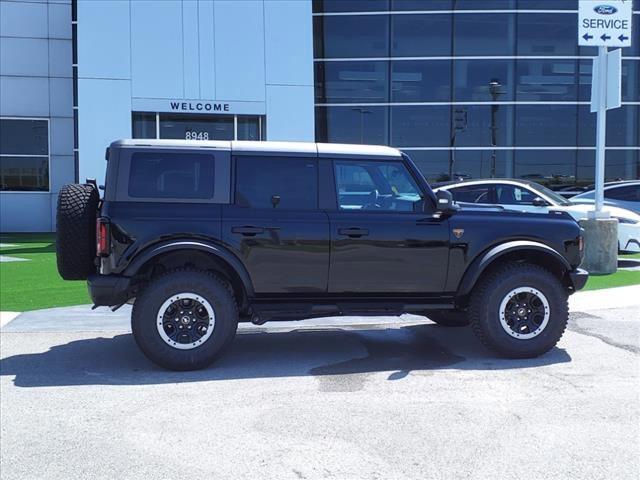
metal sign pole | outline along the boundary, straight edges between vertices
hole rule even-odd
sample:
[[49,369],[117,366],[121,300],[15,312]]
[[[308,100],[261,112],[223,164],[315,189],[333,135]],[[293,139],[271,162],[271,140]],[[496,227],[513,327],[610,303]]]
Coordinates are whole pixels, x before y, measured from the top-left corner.
[[602,211],[604,202],[605,157],[606,137],[607,88],[607,54],[608,48],[601,45],[598,49],[598,55],[597,59],[598,63],[598,94],[597,117],[596,146],[595,193],[595,218],[601,218],[607,215]]

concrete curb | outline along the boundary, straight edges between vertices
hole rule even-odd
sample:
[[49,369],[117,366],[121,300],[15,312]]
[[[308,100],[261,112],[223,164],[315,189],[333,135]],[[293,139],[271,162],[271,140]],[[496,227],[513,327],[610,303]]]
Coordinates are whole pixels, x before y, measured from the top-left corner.
[[4,312],[0,312],[0,327],[3,327],[13,320],[22,313],[20,312],[16,312],[2,311]]
[[630,286],[620,287],[589,291],[577,292],[569,298],[570,311],[579,311],[598,310],[616,308],[638,307],[640,310],[640,285],[632,285]]

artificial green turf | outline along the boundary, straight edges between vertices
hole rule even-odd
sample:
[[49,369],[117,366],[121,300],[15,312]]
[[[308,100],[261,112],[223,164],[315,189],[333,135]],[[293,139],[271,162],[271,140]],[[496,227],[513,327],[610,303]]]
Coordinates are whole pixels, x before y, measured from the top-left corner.
[[593,290],[610,288],[633,285],[640,285],[640,271],[619,270],[615,273],[610,275],[590,275],[586,285],[583,290]]
[[[26,262],[0,262],[0,311],[23,311],[54,307],[87,304],[91,303],[85,281],[63,281],[57,273],[54,243],[56,237],[52,234],[1,234],[0,243],[17,244],[15,247],[0,248],[0,254],[28,259]],[[592,290],[640,284],[640,271],[630,271],[620,270],[612,275],[591,275],[584,290]],[[622,255],[621,258],[640,259],[640,253],[630,255]]]
[[23,311],[54,307],[87,304],[91,303],[89,298],[85,281],[64,281],[58,274],[57,270],[54,243],[56,237],[52,234],[1,234],[0,243],[17,244],[13,247],[0,248],[0,254],[28,259],[30,261],[16,262],[0,262],[0,311]]

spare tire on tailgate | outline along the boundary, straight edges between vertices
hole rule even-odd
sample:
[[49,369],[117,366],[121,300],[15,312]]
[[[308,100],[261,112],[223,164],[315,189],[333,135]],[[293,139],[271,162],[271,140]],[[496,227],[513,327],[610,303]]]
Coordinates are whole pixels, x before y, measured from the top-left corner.
[[56,223],[57,227],[56,244],[57,266],[60,276],[66,280],[80,280],[87,279],[90,274],[96,272],[95,260],[96,256],[96,219],[99,202],[99,193],[93,184],[70,184],[63,187],[59,193],[57,207]]

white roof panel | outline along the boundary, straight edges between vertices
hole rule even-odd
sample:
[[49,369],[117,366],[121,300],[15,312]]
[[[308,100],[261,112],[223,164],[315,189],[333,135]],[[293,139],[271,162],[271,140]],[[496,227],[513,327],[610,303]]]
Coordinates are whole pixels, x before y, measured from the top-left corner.
[[319,155],[358,155],[384,157],[396,157],[401,158],[401,152],[397,149],[390,147],[382,146],[351,144],[318,143],[317,146]]
[[258,152],[281,153],[295,153],[316,155],[317,153],[316,144],[312,142],[291,142],[269,141],[231,141],[231,147],[234,152]]

